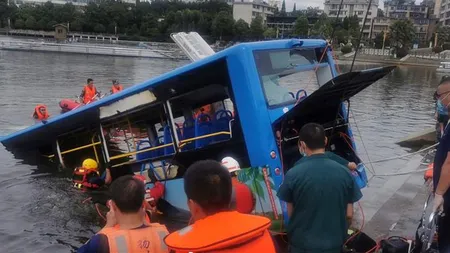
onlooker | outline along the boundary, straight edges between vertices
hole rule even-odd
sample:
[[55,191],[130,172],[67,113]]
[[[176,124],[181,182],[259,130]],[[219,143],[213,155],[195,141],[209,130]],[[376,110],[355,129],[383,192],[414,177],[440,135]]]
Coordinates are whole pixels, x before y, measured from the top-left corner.
[[[433,172],[433,182],[435,195],[433,207],[433,211],[443,211],[444,215],[440,216],[438,224],[438,238],[439,252],[450,252],[450,193],[449,189],[450,183],[450,156],[448,156],[448,152],[450,152],[450,137],[449,128],[445,126],[445,128],[437,149],[434,161]],[[441,103],[448,110],[450,103],[450,79],[443,79],[437,90],[437,98]]]
[[[444,106],[439,98],[437,90],[434,95],[434,97],[436,101],[436,110],[435,117],[439,125],[438,132],[438,140],[439,142],[441,136],[443,135],[445,127],[447,124],[449,120],[448,110],[446,106]],[[441,80],[438,87],[447,81],[450,81],[450,76],[443,76]]]
[[94,236],[84,245],[77,252],[107,253],[124,252],[155,252],[159,253],[168,252],[167,248],[163,241],[168,232],[165,226],[155,223],[148,224],[145,220],[144,203],[145,187],[142,181],[132,176],[123,176],[112,183],[110,190],[112,199],[109,204],[110,210],[107,215],[107,222],[104,228]]
[[196,162],[189,167],[184,176],[184,186],[188,201],[188,206],[191,213],[194,224],[171,234],[165,238],[165,242],[170,249],[176,252],[219,252],[223,253],[236,252],[255,252],[274,253],[275,249],[271,236],[268,230],[271,222],[268,218],[240,213],[236,211],[230,211],[229,209],[232,192],[232,187],[231,178],[228,172],[220,163],[210,160]]
[[322,126],[314,123],[309,123],[302,127],[299,134],[299,150],[306,156],[286,173],[284,181],[279,190],[278,197],[283,201],[287,202],[289,220],[287,228],[290,252],[321,252],[340,253],[353,215],[353,204],[363,196],[347,168],[329,158],[325,153],[326,137]]

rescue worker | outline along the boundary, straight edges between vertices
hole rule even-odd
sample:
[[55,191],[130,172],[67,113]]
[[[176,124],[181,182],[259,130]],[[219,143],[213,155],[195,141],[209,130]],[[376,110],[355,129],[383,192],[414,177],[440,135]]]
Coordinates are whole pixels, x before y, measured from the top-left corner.
[[101,95],[100,94],[97,90],[95,86],[94,87],[93,79],[89,78],[88,80],[87,78],[87,83],[84,87],[81,94],[80,95],[81,102],[85,104],[88,104],[92,102],[97,98]]
[[[433,211],[444,213],[439,217],[438,224],[438,238],[439,252],[446,253],[450,252],[450,173],[450,156],[448,155],[450,151],[450,132],[448,125],[444,129],[444,133],[440,140],[435,156],[433,164],[433,184],[434,190]],[[450,101],[450,79],[444,79],[439,86],[437,90],[437,98],[444,107],[449,111]]]
[[304,155],[300,162],[287,172],[277,195],[279,199],[287,203],[287,211],[289,219],[287,230],[290,252],[317,252],[340,253],[347,236],[347,231],[353,216],[353,203],[357,202],[362,197],[362,193],[347,168],[331,159],[325,154],[326,140],[324,128],[320,124],[310,123],[303,126],[299,133],[299,149]]
[[255,207],[256,202],[256,198],[251,190],[246,184],[239,181],[237,177],[237,173],[240,169],[240,165],[234,158],[230,157],[226,157],[221,160],[222,165],[226,168],[230,174],[232,182],[232,197],[230,206],[231,210],[236,210],[241,213],[250,214]]
[[84,160],[81,167],[74,169],[73,175],[73,179],[74,187],[79,189],[83,188],[94,189],[98,189],[106,183],[111,183],[111,178],[110,173],[108,169],[106,171],[106,176],[105,180],[102,179],[98,170],[98,163],[93,159],[89,158]]
[[165,253],[169,251],[163,241],[168,232],[165,226],[157,223],[149,223],[145,221],[144,204],[145,186],[142,181],[130,175],[124,176],[116,180],[111,184],[110,193],[112,198],[109,204],[110,210],[107,214],[107,221],[105,227],[95,235],[84,245],[78,249],[78,253],[105,253],[128,252],[133,253],[140,252]]
[[113,84],[110,92],[112,93],[110,94],[114,94],[119,92],[123,90],[123,86],[117,81],[119,80],[112,80],[112,84]]
[[169,249],[176,253],[199,252],[216,252],[227,253],[231,252],[250,253],[260,252],[269,253],[274,253],[275,249],[271,236],[268,230],[272,222],[266,217],[244,214],[234,211],[230,211],[229,207],[232,193],[232,184],[230,175],[220,163],[212,160],[197,161],[189,167],[185,173],[184,178],[184,189],[188,199],[188,206],[192,216],[193,224],[169,235],[164,240]]
[[47,120],[50,116],[49,114],[46,106],[42,104],[38,104],[34,109],[33,118],[40,121]]

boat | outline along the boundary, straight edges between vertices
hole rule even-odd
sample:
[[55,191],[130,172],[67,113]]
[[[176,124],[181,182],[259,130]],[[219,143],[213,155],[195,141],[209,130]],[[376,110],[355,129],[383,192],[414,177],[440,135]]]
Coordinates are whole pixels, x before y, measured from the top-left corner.
[[59,103],[60,108],[63,113],[66,112],[70,111],[77,108],[81,106],[82,104],[75,100],[69,99],[62,99]]
[[[149,180],[151,173],[166,185],[165,200],[179,210],[188,210],[183,180],[184,171],[196,161],[206,159],[220,160],[228,155],[235,158],[243,169],[239,174],[239,180],[249,185],[257,197],[255,213],[272,219],[272,229],[282,232],[288,221],[287,210],[276,195],[285,174],[301,156],[298,151],[298,130],[309,121],[324,125],[329,142],[329,150],[352,162],[363,165],[357,154],[345,102],[355,95],[391,72],[396,66],[389,66],[338,74],[331,49],[325,40],[307,39],[274,40],[239,44],[215,53],[196,35],[178,34],[176,43],[184,43],[183,49],[193,62],[112,95],[1,138],[0,142],[17,157],[27,162],[30,150],[54,161],[64,168],[74,168],[80,161],[80,157],[95,157],[102,168],[109,166],[113,169],[129,165],[136,174],[143,175]],[[194,116],[198,109],[211,104],[212,111]],[[292,95],[301,90],[308,94],[298,99]],[[152,182],[148,180],[146,187],[153,187]]]
[[445,73],[450,72],[450,62],[441,62],[439,67],[436,70],[436,72],[441,72]]

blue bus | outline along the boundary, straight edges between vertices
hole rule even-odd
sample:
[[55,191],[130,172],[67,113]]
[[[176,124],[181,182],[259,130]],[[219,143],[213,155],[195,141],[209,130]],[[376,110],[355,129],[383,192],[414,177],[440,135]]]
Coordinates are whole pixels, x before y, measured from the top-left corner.
[[287,222],[286,207],[276,198],[276,193],[283,180],[283,176],[301,156],[298,151],[297,143],[298,131],[304,124],[311,122],[322,124],[326,130],[329,141],[328,150],[333,152],[352,162],[360,164],[348,119],[349,99],[356,94],[389,73],[395,67],[384,67],[338,75],[330,46],[323,40],[293,39],[240,44],[147,81],[133,86],[123,91],[4,137],[0,141],[14,154],[23,154],[32,150],[68,168],[73,168],[85,158],[93,157],[103,166],[118,170],[130,168],[134,173],[144,175],[148,181],[147,187],[152,188],[151,178],[155,178],[165,182],[166,192],[164,199],[176,208],[188,210],[182,177],[186,169],[196,161],[206,159],[220,160],[230,155],[239,162],[242,169],[238,176],[241,181],[248,184],[257,197],[256,214],[268,216],[273,220],[274,229],[282,230],[283,222]]

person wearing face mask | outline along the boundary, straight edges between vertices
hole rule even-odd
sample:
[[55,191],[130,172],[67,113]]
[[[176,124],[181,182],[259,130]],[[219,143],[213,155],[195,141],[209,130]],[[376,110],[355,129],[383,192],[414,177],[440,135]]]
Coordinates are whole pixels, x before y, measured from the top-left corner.
[[362,197],[362,193],[347,168],[331,159],[325,154],[326,138],[324,129],[320,124],[308,123],[302,127],[299,133],[299,148],[305,155],[300,162],[287,172],[277,195],[279,199],[287,203],[287,210],[289,219],[287,227],[287,233],[289,241],[289,252],[314,252],[340,253],[347,236],[347,230],[350,226],[353,213],[353,203],[357,202]]
[[[440,137],[443,135],[445,127],[447,124],[449,120],[448,109],[443,104],[441,100],[438,96],[438,92],[436,91],[434,95],[434,99],[436,100],[436,110],[435,117],[439,125],[437,134],[437,138],[438,142],[440,141]],[[439,84],[439,86],[443,83],[450,80],[450,76],[443,76]]]
[[[439,252],[450,252],[450,192],[449,188],[450,184],[450,158],[449,154],[450,150],[450,136],[448,124],[447,127],[444,127],[443,134],[438,145],[433,165],[433,182],[434,190],[433,211],[442,213],[441,214],[438,219],[438,238]],[[443,79],[436,92],[437,98],[447,111],[450,105],[450,79]]]

